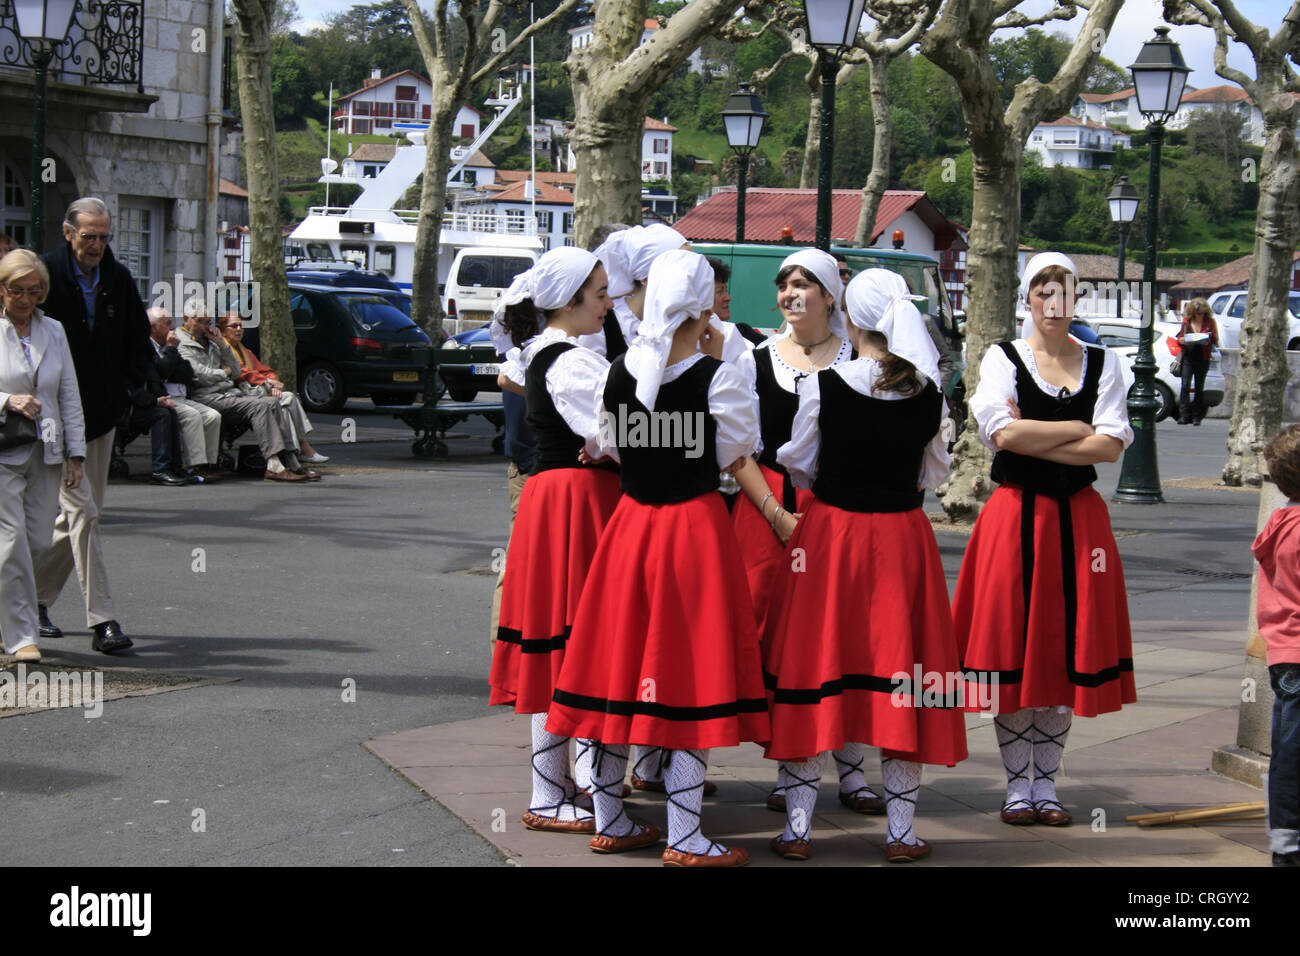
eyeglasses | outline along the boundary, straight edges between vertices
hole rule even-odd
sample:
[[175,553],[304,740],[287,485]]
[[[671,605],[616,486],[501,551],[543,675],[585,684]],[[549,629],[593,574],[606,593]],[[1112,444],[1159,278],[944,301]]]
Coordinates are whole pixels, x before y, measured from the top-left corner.
[[113,238],[113,233],[98,234],[86,233],[78,233],[79,238],[84,242],[98,242],[106,244],[110,242]]
[[841,279],[848,279],[852,278],[853,273],[847,269],[839,270],[839,275]]
[[10,286],[4,286],[4,294],[9,297],[15,299],[23,298],[38,299],[44,291],[42,287],[25,288]]

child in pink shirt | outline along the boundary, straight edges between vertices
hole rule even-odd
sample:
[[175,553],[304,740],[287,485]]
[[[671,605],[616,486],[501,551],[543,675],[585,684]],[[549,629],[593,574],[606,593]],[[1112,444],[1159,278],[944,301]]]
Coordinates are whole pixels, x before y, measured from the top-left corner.
[[1257,590],[1257,619],[1260,632],[1266,643],[1266,657],[1274,698],[1268,792],[1270,842],[1274,866],[1300,866],[1300,425],[1293,425],[1276,435],[1262,453],[1272,480],[1290,501],[1273,513],[1251,547],[1260,568]]

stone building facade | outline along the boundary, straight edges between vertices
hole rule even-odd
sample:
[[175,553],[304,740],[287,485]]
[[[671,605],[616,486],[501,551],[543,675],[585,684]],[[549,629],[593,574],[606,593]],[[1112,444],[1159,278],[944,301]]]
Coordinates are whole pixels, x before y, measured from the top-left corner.
[[[43,248],[50,249],[62,241],[61,224],[68,202],[83,194],[102,197],[113,213],[113,253],[130,267],[148,304],[156,285],[180,274],[188,281],[216,279],[219,245],[217,224],[222,152],[229,152],[235,124],[228,110],[232,79],[225,60],[233,57],[233,42],[226,40],[221,0],[79,0],[68,39],[58,47],[48,73]],[[32,165],[34,76],[30,44],[18,38],[10,4],[0,14],[0,167],[3,171],[0,226],[21,244],[28,244]]]

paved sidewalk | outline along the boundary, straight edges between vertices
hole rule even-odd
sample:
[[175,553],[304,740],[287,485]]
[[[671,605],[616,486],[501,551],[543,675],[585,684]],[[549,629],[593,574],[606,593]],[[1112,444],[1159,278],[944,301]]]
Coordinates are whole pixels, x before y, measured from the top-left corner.
[[[925,768],[916,832],[935,846],[926,865],[1167,866],[1264,866],[1270,862],[1262,821],[1142,829],[1123,820],[1126,815],[1263,799],[1262,792],[1210,772],[1210,750],[1235,739],[1237,690],[1243,663],[1239,631],[1227,627],[1193,630],[1174,620],[1139,624],[1134,646],[1139,702],[1114,715],[1075,719],[1058,784],[1062,799],[1076,819],[1071,828],[1009,827],[998,820],[1005,784],[990,719],[968,718],[970,758],[955,768]],[[585,837],[527,831],[519,821],[529,798],[529,718],[504,713],[374,738],[367,747],[459,817],[512,861],[524,865],[659,865],[658,853],[647,850],[608,858],[589,852]],[[705,801],[704,828],[709,836],[748,849],[755,865],[791,865],[770,854],[766,842],[779,831],[782,818],[762,805],[774,778],[774,767],[754,744],[712,751],[708,778],[718,783],[718,795]],[[833,768],[825,775],[814,821],[814,856],[806,865],[883,865],[884,818],[858,815],[839,807]],[[630,812],[664,828],[666,817],[662,795],[636,793],[628,801]],[[879,784],[878,752],[868,751],[867,780]]]

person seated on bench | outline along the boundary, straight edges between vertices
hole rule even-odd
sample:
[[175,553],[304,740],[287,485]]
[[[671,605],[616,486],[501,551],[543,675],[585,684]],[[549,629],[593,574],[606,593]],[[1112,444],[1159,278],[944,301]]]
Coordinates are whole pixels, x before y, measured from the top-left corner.
[[182,486],[201,482],[199,477],[181,473],[181,450],[180,429],[175,402],[170,399],[159,376],[150,369],[145,382],[131,393],[132,406],[127,427],[131,433],[138,434],[146,431],[150,434],[152,459],[151,482],[158,485]]
[[237,359],[240,367],[235,377],[236,382],[250,386],[258,393],[280,400],[288,415],[293,431],[293,436],[298,442],[299,456],[302,461],[316,464],[328,461],[328,457],[315,450],[306,439],[306,433],[313,429],[306,416],[299,398],[294,392],[286,390],[273,369],[263,364],[256,355],[242,344],[244,327],[241,316],[235,312],[227,312],[219,322],[221,334]]
[[187,397],[194,378],[191,366],[178,352],[179,338],[175,332],[173,318],[165,308],[155,307],[147,310],[150,326],[150,337],[155,356],[154,367],[173,406],[180,428],[181,458],[187,473],[208,482],[219,480],[218,465],[221,431],[221,415],[216,410]]
[[178,334],[179,352],[189,363],[195,376],[190,395],[196,400],[217,410],[224,419],[251,425],[266,463],[264,479],[287,482],[320,480],[319,474],[303,466],[297,456],[287,415],[277,399],[249,393],[252,387],[236,385],[238,360],[226,345],[218,330],[212,327],[210,315],[202,299],[193,299],[186,303],[184,324]]

